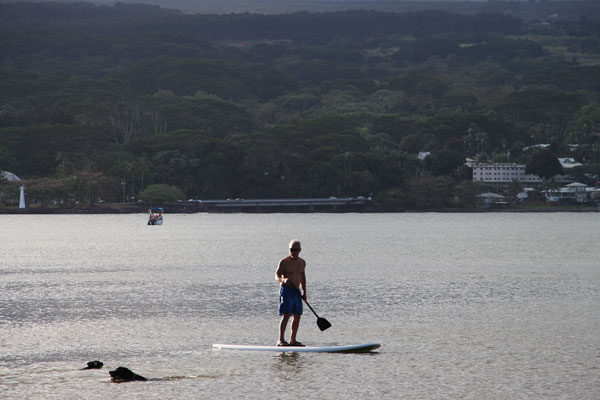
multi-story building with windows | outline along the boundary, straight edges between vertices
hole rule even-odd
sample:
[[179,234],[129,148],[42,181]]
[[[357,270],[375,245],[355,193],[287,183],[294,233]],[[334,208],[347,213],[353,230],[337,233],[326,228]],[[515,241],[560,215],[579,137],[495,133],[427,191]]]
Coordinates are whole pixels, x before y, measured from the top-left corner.
[[473,173],[473,181],[478,181],[491,184],[498,184],[499,187],[514,181],[518,181],[527,186],[536,186],[542,183],[543,181],[539,176],[525,173],[525,164],[509,163],[481,163],[468,160],[467,163],[472,169]]

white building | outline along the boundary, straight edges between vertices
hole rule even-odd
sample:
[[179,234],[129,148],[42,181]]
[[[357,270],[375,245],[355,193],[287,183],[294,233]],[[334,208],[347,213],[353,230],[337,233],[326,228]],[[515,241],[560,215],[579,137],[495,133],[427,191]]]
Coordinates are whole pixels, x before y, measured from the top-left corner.
[[422,161],[426,158],[430,156],[432,154],[429,152],[419,152],[417,156],[417,158],[421,161]]
[[567,169],[572,168],[583,165],[575,160],[574,158],[558,158],[559,161],[563,169]]
[[538,144],[534,145],[523,147],[523,151],[527,151],[531,149],[545,149],[550,147],[552,145],[550,144]]
[[487,183],[506,184],[517,181],[527,185],[538,184],[542,183],[543,181],[539,176],[525,173],[526,166],[523,164],[511,163],[481,163],[471,162],[470,165],[473,171],[473,181],[477,181]]
[[494,193],[483,193],[475,196],[477,205],[479,208],[483,208],[488,209],[498,205],[502,205],[506,204],[504,196]]
[[[22,180],[19,177],[12,173],[7,171],[1,171],[0,169],[0,179],[3,179],[12,182],[17,182]],[[20,189],[19,208],[26,208],[25,199],[25,186],[21,184]]]
[[529,193],[534,191],[536,189],[527,187],[522,189],[522,191],[516,195],[517,200],[520,202],[522,202],[528,199],[529,197]]
[[600,188],[593,187],[577,182],[575,182],[560,188],[548,190],[544,192],[545,196],[547,202],[559,203],[570,202],[582,203],[593,202],[600,198]]
[[19,177],[12,173],[7,171],[0,171],[0,177],[9,181],[20,181],[21,179]]

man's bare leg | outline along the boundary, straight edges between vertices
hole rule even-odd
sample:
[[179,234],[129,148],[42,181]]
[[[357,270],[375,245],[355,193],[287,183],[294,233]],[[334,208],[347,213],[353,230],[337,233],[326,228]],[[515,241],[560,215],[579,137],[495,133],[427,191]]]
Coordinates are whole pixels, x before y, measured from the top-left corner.
[[[290,314],[283,314],[280,321],[279,328],[279,342],[285,342],[285,333],[288,321],[290,317]],[[293,324],[295,323],[292,323],[292,333],[293,331]]]
[[291,333],[290,344],[295,343],[296,341],[296,337],[298,330],[300,322],[301,315],[298,315],[294,314],[293,317],[291,328]]

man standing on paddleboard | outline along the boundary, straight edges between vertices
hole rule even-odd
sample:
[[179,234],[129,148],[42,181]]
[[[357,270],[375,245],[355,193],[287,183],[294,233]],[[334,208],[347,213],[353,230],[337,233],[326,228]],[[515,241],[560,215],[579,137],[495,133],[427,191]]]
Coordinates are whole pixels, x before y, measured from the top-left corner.
[[[275,274],[275,280],[280,283],[279,300],[279,313],[281,317],[279,325],[279,338],[276,346],[305,346],[296,339],[302,313],[302,300],[307,300],[306,293],[306,279],[305,272],[306,262],[299,255],[301,248],[301,243],[297,240],[292,240],[289,244],[289,251],[290,255],[280,261]],[[293,316],[291,328],[291,332],[290,343],[286,342],[284,338],[286,329],[290,316]],[[303,293],[301,294],[299,289],[301,285]]]

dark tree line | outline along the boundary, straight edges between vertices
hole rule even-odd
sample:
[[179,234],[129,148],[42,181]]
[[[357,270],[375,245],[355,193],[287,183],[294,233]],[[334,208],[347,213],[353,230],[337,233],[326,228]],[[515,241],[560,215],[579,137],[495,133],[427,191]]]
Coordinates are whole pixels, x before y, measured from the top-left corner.
[[[528,21],[500,14],[463,15],[437,11],[403,13],[352,11],[326,13],[189,15],[152,6],[43,3],[39,4],[3,4],[0,19],[0,168],[30,180],[31,191],[49,204],[53,196],[63,202],[121,198],[124,181],[127,197],[137,197],[151,184],[175,185],[189,198],[340,196],[372,196],[385,207],[440,207],[473,205],[473,195],[486,189],[473,184],[463,164],[467,156],[482,160],[521,162],[542,169],[550,166],[522,148],[533,144],[554,143],[552,156],[571,156],[586,164],[585,173],[594,173],[600,161],[597,132],[600,127],[600,67],[593,60],[600,60],[600,47],[595,36],[565,36],[562,26],[577,22],[557,21],[542,37],[530,30]],[[580,35],[588,23],[582,19]]]

